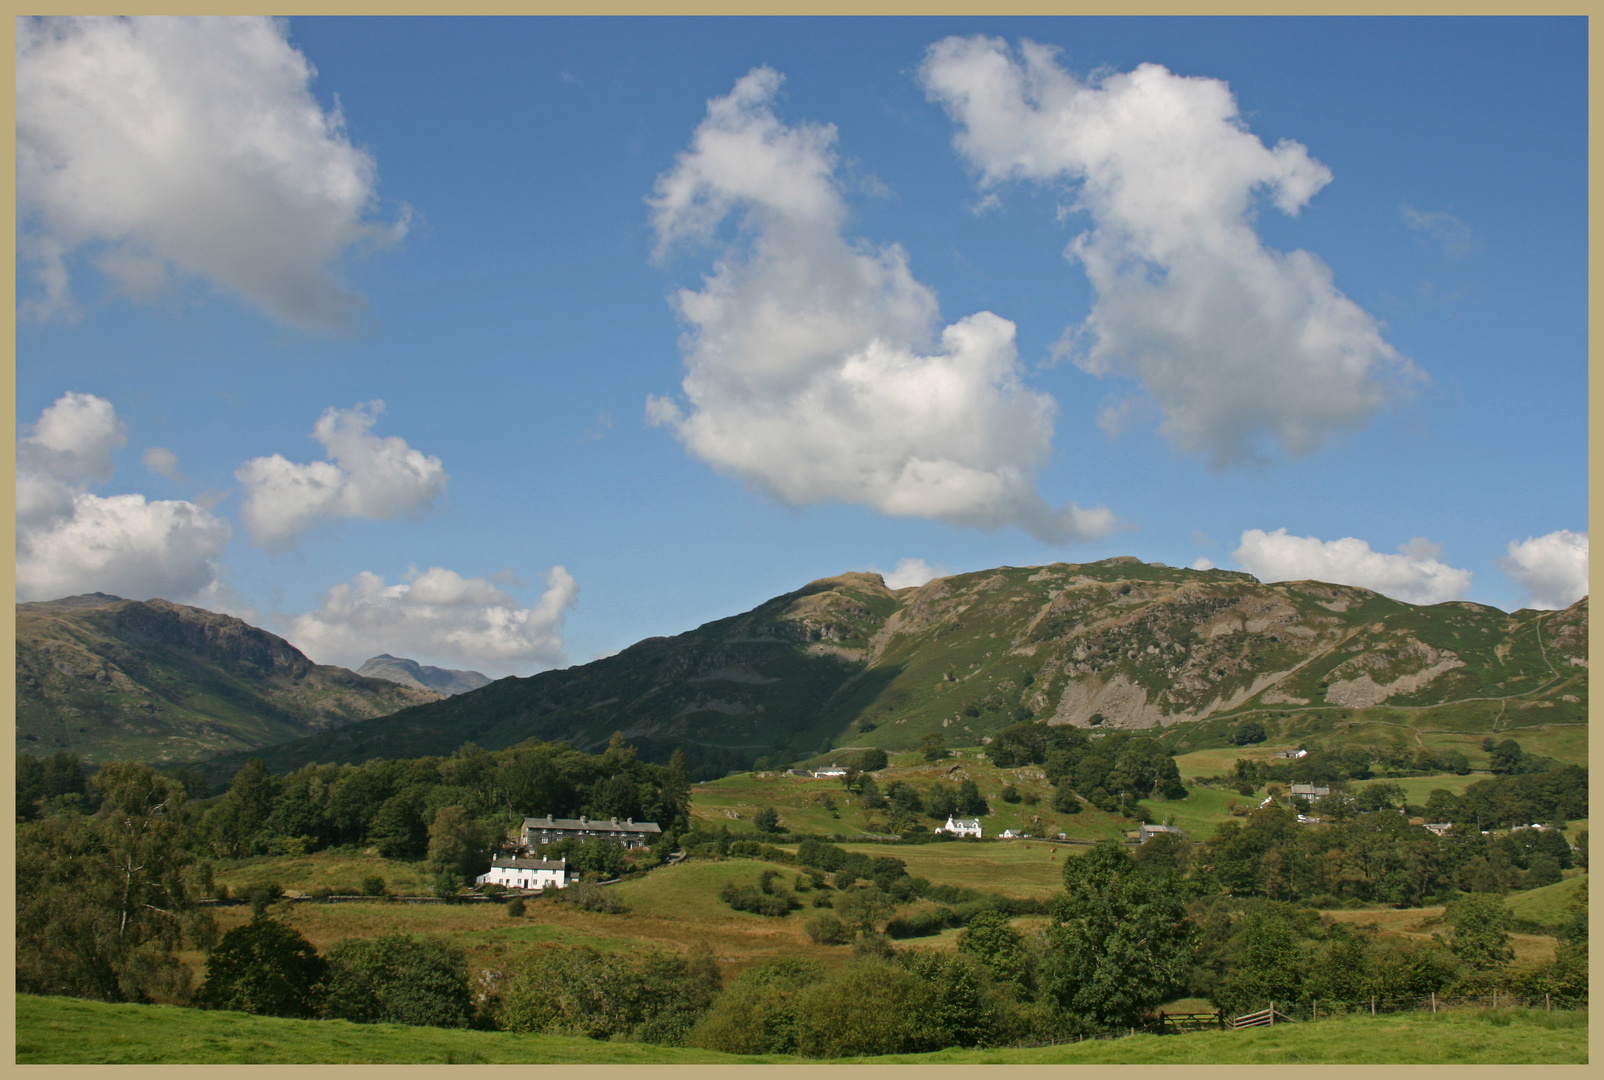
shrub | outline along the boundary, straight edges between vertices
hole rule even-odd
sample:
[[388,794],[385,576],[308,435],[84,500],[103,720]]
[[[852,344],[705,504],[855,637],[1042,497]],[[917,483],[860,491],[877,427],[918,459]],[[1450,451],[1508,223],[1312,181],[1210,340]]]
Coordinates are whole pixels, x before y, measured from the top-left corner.
[[376,875],[363,877],[360,894],[368,896],[387,896],[387,886],[384,878]]
[[680,1043],[700,1015],[711,1005],[721,986],[716,963],[704,946],[687,958],[651,952],[634,963],[615,957],[604,957],[587,947],[544,949],[517,967],[504,985],[496,1019],[501,1029],[515,1032],[576,1035]]
[[313,1018],[321,1010],[327,964],[310,943],[290,927],[262,915],[254,915],[250,923],[227,932],[208,957],[205,980],[196,995],[195,1003],[201,1007],[296,1018]]
[[819,966],[809,961],[775,960],[745,972],[714,1002],[712,1007],[697,1023],[685,1040],[689,1045],[736,1054],[795,1054],[797,1049],[798,995],[808,987],[820,982],[824,976]]
[[796,997],[796,1051],[805,1056],[819,1058],[918,1052],[938,1048],[934,1026],[927,1018],[936,1011],[937,999],[933,989],[915,975],[881,959],[864,958],[803,989]]
[[523,898],[519,897],[515,897],[506,904],[506,911],[509,917],[521,917],[525,915],[526,911],[526,904]]
[[421,1026],[466,1027],[473,1008],[463,952],[438,941],[413,939],[404,935],[388,935],[370,939],[350,938],[337,942],[328,953],[327,1001],[326,1016],[364,1023],[394,1023]]
[[563,901],[577,906],[586,911],[610,914],[627,913],[628,909],[615,893],[598,884],[590,883],[577,883],[557,891],[557,898]]
[[947,925],[946,921],[937,911],[921,910],[895,917],[885,925],[885,934],[892,938],[901,939],[934,935],[941,932]]
[[729,883],[719,893],[720,898],[737,911],[744,911],[769,917],[784,917],[794,908],[802,907],[790,890],[770,885],[770,892],[750,885],[740,886]]
[[832,913],[821,913],[807,920],[805,926],[807,934],[815,944],[829,946],[849,944],[855,932]]

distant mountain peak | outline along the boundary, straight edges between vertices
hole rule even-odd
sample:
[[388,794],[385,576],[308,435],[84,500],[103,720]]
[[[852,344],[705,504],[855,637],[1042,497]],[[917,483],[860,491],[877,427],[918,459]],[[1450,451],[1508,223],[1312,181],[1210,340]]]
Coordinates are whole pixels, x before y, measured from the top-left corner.
[[365,662],[357,673],[364,676],[382,679],[414,688],[449,695],[465,693],[489,684],[492,680],[478,671],[447,669],[419,664],[413,660],[382,653]]

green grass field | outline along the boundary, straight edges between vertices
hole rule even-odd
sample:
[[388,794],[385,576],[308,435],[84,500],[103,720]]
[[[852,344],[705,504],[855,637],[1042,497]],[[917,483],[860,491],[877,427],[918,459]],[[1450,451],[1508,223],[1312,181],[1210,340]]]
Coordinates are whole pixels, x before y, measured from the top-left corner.
[[280,855],[221,861],[214,864],[214,881],[227,886],[233,896],[248,896],[252,890],[272,884],[279,884],[290,894],[304,894],[323,888],[351,894],[360,893],[362,880],[370,875],[383,878],[389,891],[398,895],[427,895],[431,893],[433,879],[425,863],[386,859],[373,852],[343,848],[326,850],[299,856]]
[[[111,1005],[74,999],[19,995],[16,1004],[16,1060],[18,1064],[138,1063],[145,1064],[449,1063],[660,1064],[795,1062],[795,1058],[743,1057],[693,1049],[559,1037],[329,1021],[301,1021],[155,1005]],[[879,1063],[975,1065],[1010,1064],[1274,1064],[1297,1063],[1368,1064],[1492,1064],[1587,1063],[1586,1014],[1502,1010],[1487,1012],[1397,1014],[1375,1018],[1362,1015],[1243,1031],[1156,1035],[1035,1048],[950,1050],[854,1060]]]
[[1513,893],[1506,897],[1506,903],[1511,911],[1517,918],[1542,925],[1553,926],[1563,923],[1570,918],[1569,904],[1587,882],[1587,875],[1583,873],[1555,884],[1527,891]]

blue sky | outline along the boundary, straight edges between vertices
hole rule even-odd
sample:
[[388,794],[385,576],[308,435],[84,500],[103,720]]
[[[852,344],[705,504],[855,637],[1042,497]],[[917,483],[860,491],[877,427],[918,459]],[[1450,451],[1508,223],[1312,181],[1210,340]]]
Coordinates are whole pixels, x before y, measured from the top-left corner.
[[30,23],[19,30],[18,598],[96,591],[212,605],[280,632],[319,661],[354,665],[381,651],[502,676],[577,662],[739,611],[818,577],[872,567],[907,585],[935,573],[1133,555],[1145,560],[1352,582],[1419,603],[1461,598],[1504,608],[1565,605],[1586,591],[1586,25],[1581,19],[662,19],[301,19]]

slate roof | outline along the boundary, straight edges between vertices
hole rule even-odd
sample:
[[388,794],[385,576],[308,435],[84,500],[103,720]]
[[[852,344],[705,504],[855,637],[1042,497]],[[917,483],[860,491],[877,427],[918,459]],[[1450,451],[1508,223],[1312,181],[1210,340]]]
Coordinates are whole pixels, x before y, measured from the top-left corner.
[[555,818],[548,816],[543,818],[527,817],[523,819],[523,830],[528,831],[582,831],[596,833],[643,834],[661,834],[661,827],[653,822],[634,822],[631,818],[622,823],[615,818],[604,820],[583,817],[576,819]]

